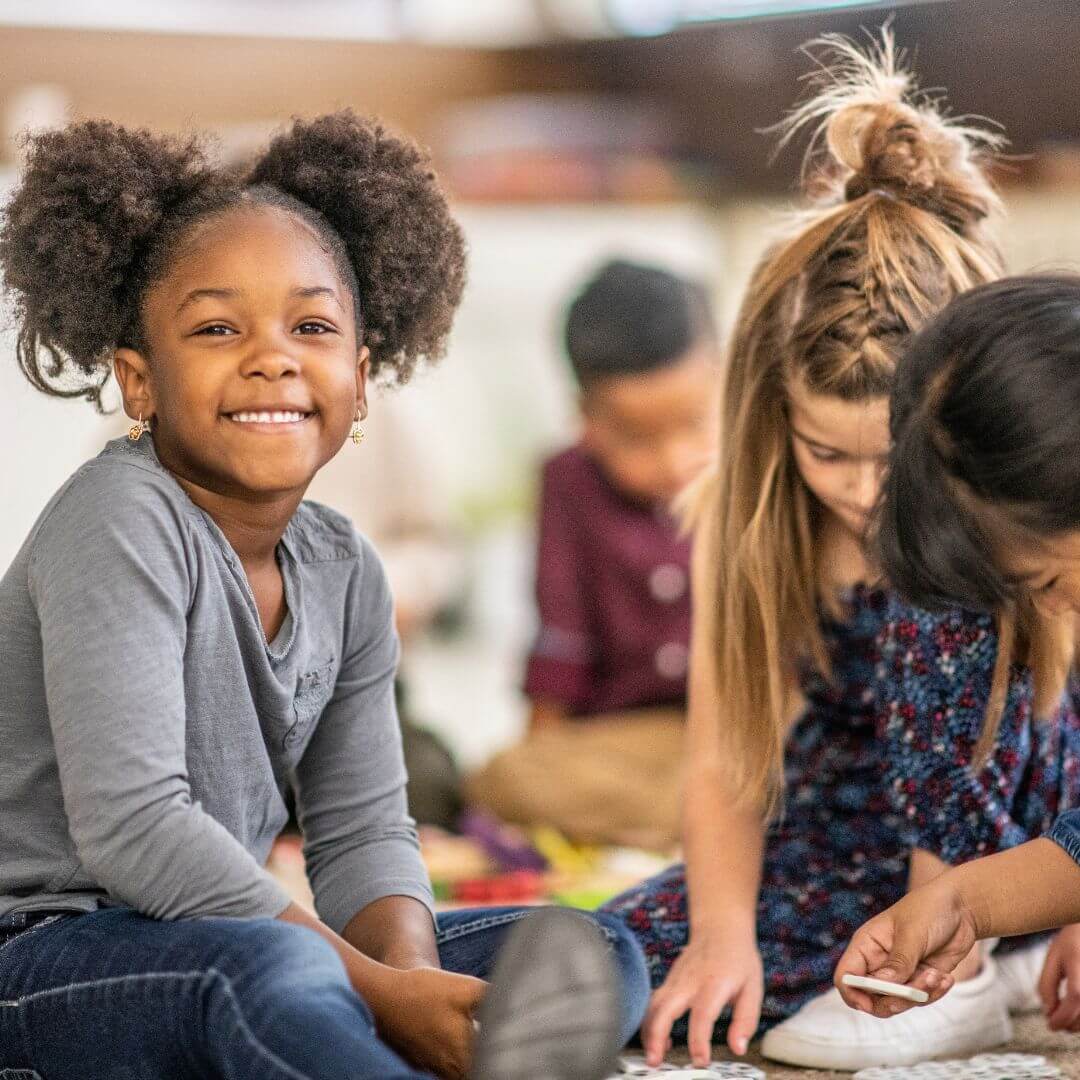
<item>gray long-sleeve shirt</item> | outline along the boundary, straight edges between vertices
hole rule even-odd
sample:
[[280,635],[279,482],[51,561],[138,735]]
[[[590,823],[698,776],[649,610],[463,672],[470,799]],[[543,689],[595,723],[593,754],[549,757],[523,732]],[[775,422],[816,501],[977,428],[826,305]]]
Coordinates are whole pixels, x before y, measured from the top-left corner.
[[243,568],[224,536],[158,462],[150,439],[116,440],[75,474],[51,500],[0,583],[0,914],[27,909],[91,910],[103,904],[125,904],[155,918],[276,916],[289,898],[262,866],[286,817],[282,789],[294,785],[317,912],[338,933],[366,905],[387,895],[407,895],[431,906],[431,892],[405,799],[405,773],[392,690],[398,651],[389,592],[379,559],[345,517],[315,503],[301,503],[278,548],[289,614],[274,641],[267,645]]

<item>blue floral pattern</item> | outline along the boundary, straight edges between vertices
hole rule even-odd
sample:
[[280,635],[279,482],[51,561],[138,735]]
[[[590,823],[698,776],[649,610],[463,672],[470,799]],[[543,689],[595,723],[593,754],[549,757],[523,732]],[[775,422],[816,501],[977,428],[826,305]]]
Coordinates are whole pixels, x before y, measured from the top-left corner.
[[[934,616],[907,606],[888,593],[859,588],[852,593],[848,621],[822,620],[834,671],[831,681],[807,669],[800,677],[808,707],[789,738],[785,761],[784,812],[767,837],[757,915],[758,937],[766,977],[761,1030],[776,1024],[831,986],[833,969],[851,935],[864,921],[900,898],[905,890],[910,849],[921,847],[955,863],[1026,841],[1048,830],[1058,813],[1080,802],[1080,725],[1072,685],[1052,720],[1033,720],[1031,680],[1026,670],[1015,667],[1007,704],[992,757],[978,773],[969,765],[982,725],[997,646],[991,618],[963,612]],[[673,867],[607,903],[603,908],[625,919],[645,948],[654,988],[660,985],[688,939],[687,890],[683,866]],[[675,1039],[686,1039],[685,1018],[675,1030]],[[716,1035],[723,1035],[729,1015],[724,1013]]]

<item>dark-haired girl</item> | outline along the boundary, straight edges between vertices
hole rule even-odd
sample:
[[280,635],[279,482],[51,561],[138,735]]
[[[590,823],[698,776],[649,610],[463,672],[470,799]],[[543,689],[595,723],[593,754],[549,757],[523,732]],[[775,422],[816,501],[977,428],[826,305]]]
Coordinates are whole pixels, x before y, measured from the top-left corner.
[[[212,166],[197,147],[96,121],[38,136],[0,232],[0,262],[19,317],[18,361],[31,382],[45,393],[96,400],[114,371],[133,429],[76,472],[47,505],[0,586],[0,1075],[97,1080],[108,1077],[277,1078],[600,1076],[643,1012],[648,982],[638,947],[613,918],[596,925],[566,911],[523,920],[523,911],[457,913],[432,920],[432,898],[404,797],[405,778],[391,688],[398,654],[389,593],[377,555],[340,514],[302,499],[310,481],[365,416],[368,375],[405,379],[420,359],[441,354],[464,279],[463,241],[425,157],[413,146],[346,112],[293,125],[243,177]],[[262,865],[286,814],[282,792],[294,788],[318,919],[294,905]],[[481,1032],[473,1054],[474,1015],[482,1000]],[[497,949],[496,990],[484,996]]]
[[[880,549],[891,580],[913,601],[930,609],[958,603],[986,611],[1006,611],[1007,642],[1019,659],[1032,650],[1036,614],[1074,618],[1080,606],[1080,278],[1068,276],[1013,278],[972,290],[954,302],[914,340],[906,353],[892,398],[893,446],[880,516]],[[1064,813],[1045,837],[949,871],[860,928],[838,966],[837,984],[845,974],[874,974],[889,981],[914,982],[937,1000],[954,983],[950,973],[978,939],[1020,934],[1080,921],[1080,811]],[[1077,963],[1054,945],[1038,988],[1051,1029],[1080,1030]],[[881,1017],[907,1010],[905,1002],[841,987],[848,1004]],[[1073,660],[1072,651],[1059,653],[1059,668],[1043,673],[1049,683]]]

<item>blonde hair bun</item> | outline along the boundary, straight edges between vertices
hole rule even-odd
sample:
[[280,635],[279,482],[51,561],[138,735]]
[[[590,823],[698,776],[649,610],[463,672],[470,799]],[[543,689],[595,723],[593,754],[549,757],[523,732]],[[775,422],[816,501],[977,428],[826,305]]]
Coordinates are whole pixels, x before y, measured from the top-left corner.
[[986,158],[1004,143],[1003,135],[989,127],[948,117],[937,100],[919,90],[914,75],[903,66],[904,54],[896,49],[893,31],[888,25],[866,50],[841,35],[824,35],[804,47],[818,67],[807,79],[812,94],[776,126],[783,147],[808,126],[814,125],[804,164],[803,184],[826,202],[854,201],[874,194],[914,203],[942,217],[960,231],[986,218],[999,204],[985,173]]

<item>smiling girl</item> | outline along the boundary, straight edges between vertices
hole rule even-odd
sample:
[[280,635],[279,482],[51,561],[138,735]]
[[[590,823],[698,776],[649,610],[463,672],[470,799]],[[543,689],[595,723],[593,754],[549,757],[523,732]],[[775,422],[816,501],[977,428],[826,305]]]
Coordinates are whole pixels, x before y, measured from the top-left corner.
[[[563,1077],[604,1075],[619,1027],[625,1038],[638,1024],[647,991],[637,947],[612,919],[603,930],[568,912],[527,920],[521,911],[458,913],[433,921],[431,893],[410,817],[392,690],[398,651],[388,587],[377,555],[340,514],[302,499],[310,481],[365,416],[368,376],[406,378],[421,359],[441,354],[464,279],[463,240],[425,158],[415,147],[345,112],[292,126],[243,177],[208,164],[197,145],[90,121],[37,137],[2,227],[0,259],[19,317],[18,361],[31,382],[45,393],[96,400],[113,372],[134,428],[77,471],[50,501],[0,584],[0,1031],[0,1073],[31,1077],[311,1077],[520,1076],[525,1066]],[[285,788],[294,788],[318,918],[292,903],[262,864],[286,817]],[[624,999],[606,969],[612,953],[623,975]],[[480,1039],[473,1055],[473,1016],[482,1003]],[[536,1031],[533,1005],[552,1000]],[[496,991],[484,998],[497,950]]]

